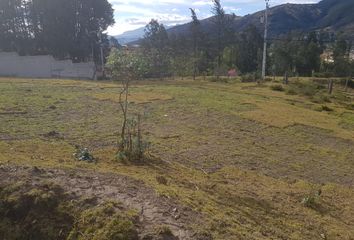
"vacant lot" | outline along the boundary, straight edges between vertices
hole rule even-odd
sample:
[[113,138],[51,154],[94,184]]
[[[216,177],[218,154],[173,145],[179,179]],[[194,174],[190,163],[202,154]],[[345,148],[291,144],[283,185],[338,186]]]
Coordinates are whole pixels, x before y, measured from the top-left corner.
[[[144,207],[144,193],[151,213],[155,209],[159,214],[146,214],[152,219],[139,222],[148,226],[154,223],[168,226],[176,237],[188,239],[236,239],[354,239],[354,93],[351,89],[346,94],[337,84],[333,96],[326,95],[326,89],[316,88],[313,93],[309,78],[288,86],[278,87],[279,83],[268,83],[260,85],[253,83],[215,83],[199,81],[150,81],[135,83],[131,89],[130,106],[132,113],[143,113],[143,136],[152,144],[149,151],[152,160],[144,166],[125,165],[115,159],[116,144],[120,128],[121,116],[118,101],[120,86],[116,83],[64,80],[14,79],[2,78],[0,83],[0,163],[5,170],[0,171],[0,185],[14,181],[31,181],[31,167],[41,168],[46,180],[53,180],[67,191],[76,190],[79,196],[95,196],[103,201],[113,198],[134,209]],[[78,162],[73,156],[76,145],[88,148],[97,159],[97,163]],[[84,191],[79,189],[99,186],[111,189],[106,191]],[[124,179],[126,185],[109,182],[109,178]],[[53,178],[46,176],[46,171],[52,172]],[[161,201],[166,204],[152,204]]]

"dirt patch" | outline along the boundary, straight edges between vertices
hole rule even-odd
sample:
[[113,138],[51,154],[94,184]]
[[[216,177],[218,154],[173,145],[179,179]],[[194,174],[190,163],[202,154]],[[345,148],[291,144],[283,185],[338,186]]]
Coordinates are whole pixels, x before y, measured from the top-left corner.
[[60,186],[69,194],[80,197],[97,199],[97,203],[102,204],[107,201],[112,200],[120,202],[127,208],[136,210],[138,214],[139,234],[140,239],[155,234],[157,226],[164,226],[169,229],[175,238],[173,239],[194,239],[194,233],[190,226],[201,221],[201,216],[189,209],[179,205],[173,200],[158,196],[154,190],[147,187],[141,182],[127,177],[114,174],[104,174],[88,171],[68,170],[41,169],[29,167],[21,167],[6,165],[0,165],[0,184],[5,185],[23,181],[30,183],[32,185],[37,185],[44,181],[50,181]]

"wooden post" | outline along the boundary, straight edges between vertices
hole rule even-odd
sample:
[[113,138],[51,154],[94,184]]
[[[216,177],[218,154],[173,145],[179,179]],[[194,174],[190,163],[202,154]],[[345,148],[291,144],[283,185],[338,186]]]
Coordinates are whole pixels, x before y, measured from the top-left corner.
[[346,79],[345,88],[345,92],[347,92],[349,83],[349,80],[352,78],[350,77]]
[[333,86],[334,82],[332,78],[329,83],[329,87],[328,91],[329,89],[329,94],[332,94],[333,90]]
[[288,73],[286,70],[284,77],[284,84],[286,84],[287,86],[288,82]]

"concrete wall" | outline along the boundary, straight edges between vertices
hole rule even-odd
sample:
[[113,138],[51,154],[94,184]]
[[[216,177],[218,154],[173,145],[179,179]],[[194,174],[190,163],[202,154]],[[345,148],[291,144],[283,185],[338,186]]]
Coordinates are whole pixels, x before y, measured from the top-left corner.
[[64,78],[87,79],[93,79],[95,75],[95,65],[93,62],[81,63],[74,63],[70,60],[64,60],[60,61],[56,60],[51,56],[47,55],[39,56],[20,56],[16,53],[12,52],[0,52],[0,76],[26,77],[39,78]]

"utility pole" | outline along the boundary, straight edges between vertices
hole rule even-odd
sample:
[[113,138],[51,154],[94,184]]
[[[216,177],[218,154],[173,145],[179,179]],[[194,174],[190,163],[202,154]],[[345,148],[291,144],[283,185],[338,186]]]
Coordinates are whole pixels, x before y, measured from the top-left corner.
[[103,44],[102,31],[100,31],[100,52],[101,58],[100,56],[101,60],[102,75],[103,79],[105,76],[105,72],[104,59],[103,48]]
[[264,43],[263,54],[262,71],[262,80],[265,80],[266,72],[267,50],[267,46],[268,28],[268,19],[269,1],[271,0],[265,0],[266,4],[266,7],[264,19],[265,28],[264,35]]

